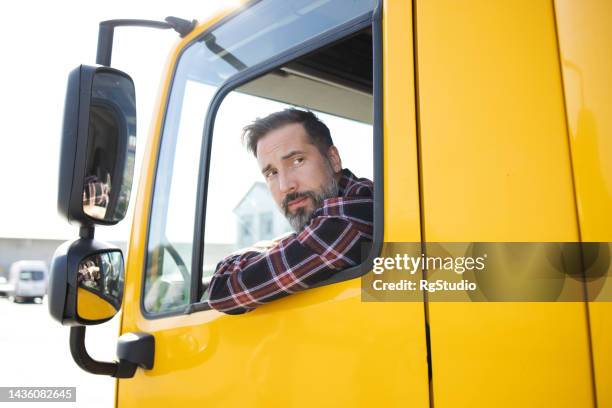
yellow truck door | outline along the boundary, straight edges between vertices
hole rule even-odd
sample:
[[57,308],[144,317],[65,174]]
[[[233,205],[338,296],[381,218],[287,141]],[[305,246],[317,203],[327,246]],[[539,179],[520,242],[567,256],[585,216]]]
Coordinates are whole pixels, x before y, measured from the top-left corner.
[[[188,225],[193,230],[198,223],[195,210],[207,192],[198,195],[198,163],[208,171],[210,149],[200,149],[202,131],[207,125],[206,111],[215,92],[232,76],[250,72],[255,65],[268,65],[260,74],[288,66],[294,60],[358,33],[370,32],[373,44],[373,128],[375,182],[384,187],[376,199],[381,222],[377,227],[387,241],[420,242],[419,204],[414,96],[411,7],[403,1],[389,1],[382,5],[364,1],[342,2],[261,1],[251,3],[232,16],[221,16],[195,30],[177,48],[168,69],[158,115],[147,149],[127,265],[125,304],[120,332],[145,332],[155,335],[155,368],[117,382],[117,407],[220,406],[429,406],[427,353],[423,303],[361,303],[360,279],[351,279],[302,292],[260,307],[243,315],[229,316],[210,309],[200,300],[201,288],[198,271],[191,265],[205,264],[206,253],[192,241],[182,242],[174,227]],[[194,121],[183,118],[187,104],[199,100]],[[184,162],[192,163],[175,175],[172,170]],[[212,225],[211,214],[205,214],[206,226]],[[270,49],[270,45],[279,43],[287,46]],[[285,69],[285,78],[295,70]]]
[[[577,206],[573,186],[570,147],[565,119],[561,62],[558,51],[554,7],[551,1],[507,1],[416,1],[417,68],[423,217],[423,239],[427,242],[580,242]],[[429,302],[428,306],[431,335],[433,383],[433,403],[437,408],[482,406],[499,407],[585,407],[595,405],[586,303],[582,302],[553,303],[549,302],[441,303]]]

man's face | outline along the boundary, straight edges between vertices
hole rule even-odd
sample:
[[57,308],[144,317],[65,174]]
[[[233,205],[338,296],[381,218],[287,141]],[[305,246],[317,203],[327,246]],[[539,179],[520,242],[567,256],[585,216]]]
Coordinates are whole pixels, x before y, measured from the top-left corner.
[[324,157],[315,145],[311,144],[308,136],[302,124],[290,124],[270,132],[261,138],[257,144],[257,159],[270,191],[276,203],[283,212],[295,230],[300,232],[310,220],[313,212],[322,205],[323,200],[338,195],[337,181],[335,176],[341,169],[341,163],[336,148],[332,146],[328,153],[328,157]]

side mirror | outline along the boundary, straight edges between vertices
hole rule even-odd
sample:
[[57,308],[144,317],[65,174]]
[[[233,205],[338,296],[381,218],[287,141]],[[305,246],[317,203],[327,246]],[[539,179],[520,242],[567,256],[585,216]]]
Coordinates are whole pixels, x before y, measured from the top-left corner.
[[74,221],[82,225],[100,224],[105,225],[112,225],[122,220],[126,214],[130,198],[134,169],[136,138],[136,116],[135,93],[133,81],[127,74],[112,68],[81,65],[70,73],[66,95],[60,163],[58,198],[58,209],[70,222]]
[[134,83],[127,74],[109,67],[96,67],[82,65],[71,72],[68,83],[65,106],[59,176],[58,209],[68,220],[80,224],[80,239],[64,243],[56,251],[52,261],[48,292],[48,303],[51,316],[62,324],[70,326],[70,348],[73,359],[84,371],[121,378],[133,378],[137,368],[153,369],[155,342],[153,335],[145,333],[128,333],[120,338],[118,350],[119,361],[106,362],[94,360],[88,353],[85,344],[86,326],[106,322],[118,313],[121,307],[124,288],[124,267],[123,256],[119,248],[93,239],[95,224],[114,225],[126,216],[131,191],[134,169],[136,138],[136,116]]
[[100,324],[112,318],[120,310],[124,287],[124,264],[121,249],[86,237],[73,241],[64,242],[56,251],[53,258],[49,282],[48,303],[51,316],[64,325],[70,325],[70,349],[74,360],[82,369],[93,374],[106,375],[118,378],[132,378],[138,367],[149,370],[153,368],[155,349],[155,338],[147,333],[127,333],[120,337],[117,349],[118,361],[106,362],[94,360],[88,353],[85,346],[86,325]]
[[109,320],[120,310],[123,296],[124,278],[124,264],[121,250],[111,245],[90,239],[80,239],[73,241],[68,241],[58,248],[53,258],[49,282],[49,309],[51,316],[64,325],[88,325],[99,324]]

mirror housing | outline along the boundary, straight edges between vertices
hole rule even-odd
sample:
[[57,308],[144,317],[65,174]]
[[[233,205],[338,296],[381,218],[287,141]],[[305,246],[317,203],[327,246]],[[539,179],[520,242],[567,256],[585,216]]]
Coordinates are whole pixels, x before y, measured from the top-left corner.
[[136,138],[136,116],[135,93],[133,81],[127,74],[109,67],[81,65],[72,71],[69,76],[65,105],[60,165],[58,196],[58,209],[71,223],[75,222],[81,226],[94,224],[113,225],[125,218],[130,198],[134,169]]
[[52,317],[64,325],[74,326],[99,324],[108,321],[120,310],[122,301],[124,284],[124,269],[123,256],[120,249],[112,245],[91,239],[77,239],[79,240],[65,242],[55,252],[50,270],[48,297],[49,311]]

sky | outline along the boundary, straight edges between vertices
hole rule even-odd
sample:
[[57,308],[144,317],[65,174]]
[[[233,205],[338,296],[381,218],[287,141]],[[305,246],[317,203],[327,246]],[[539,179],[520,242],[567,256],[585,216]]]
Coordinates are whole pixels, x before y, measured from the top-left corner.
[[[26,0],[19,2],[0,2],[0,14],[4,17],[0,29],[2,60],[0,67],[2,94],[0,101],[2,131],[0,138],[0,184],[2,192],[0,200],[0,237],[16,237],[69,239],[78,237],[78,228],[69,224],[57,214],[58,167],[63,109],[67,78],[70,71],[81,64],[94,65],[99,22],[107,19],[130,18],[161,20],[170,15],[202,21],[220,9],[236,1],[116,1],[92,2],[65,0],[51,2]],[[171,30],[159,30],[143,28],[117,28],[115,32],[112,66],[131,74],[136,86],[138,121],[137,172],[151,119],[151,113],[158,93],[162,70],[173,45],[179,40],[178,34]],[[99,228],[99,236],[107,236],[123,240],[127,239],[131,220],[126,219],[116,226]],[[135,208],[130,203],[130,212]]]
[[[0,66],[3,93],[0,102],[3,132],[0,138],[0,183],[3,193],[0,200],[0,237],[71,239],[78,238],[78,227],[71,225],[57,213],[57,188],[62,119],[68,73],[81,64],[94,65],[99,22],[107,19],[130,18],[161,20],[170,15],[202,21],[224,7],[237,5],[236,1],[186,1],[174,2],[148,1],[111,1],[89,3],[67,0],[58,2],[28,1],[10,4],[0,3],[0,13],[6,17],[0,27],[3,62]],[[135,81],[138,119],[136,165],[132,198],[136,194],[143,153],[161,80],[162,70],[173,47],[179,40],[178,34],[171,30],[139,28],[116,28],[111,66],[127,72]],[[234,241],[235,226],[231,210],[254,181],[263,181],[254,161],[245,153],[232,174],[232,183],[211,182],[209,196],[223,198],[210,201],[216,214],[224,214],[207,222],[207,236],[212,236],[217,243]],[[361,176],[371,177],[371,164],[358,157],[371,151],[371,127],[356,123],[324,116],[343,157],[347,159],[349,166]],[[254,101],[247,96],[234,98],[232,108],[221,107],[229,113],[218,117],[214,132],[226,135],[227,146],[238,141],[241,128],[256,117],[284,107],[271,101]],[[172,222],[167,233],[181,241],[191,239],[193,228],[193,205],[184,205],[189,199],[169,209]],[[96,226],[96,238],[115,241],[128,241],[135,204],[131,199],[127,218],[115,226]],[[184,159],[176,160],[176,175],[195,170],[191,154],[200,149],[197,137],[183,145]],[[203,121],[200,104],[191,104],[197,107],[198,114],[186,119],[180,126],[191,126],[193,135],[200,135]],[[195,189],[184,183],[171,187],[184,197],[188,197],[186,191]],[[244,188],[237,190],[231,187],[240,182]]]

